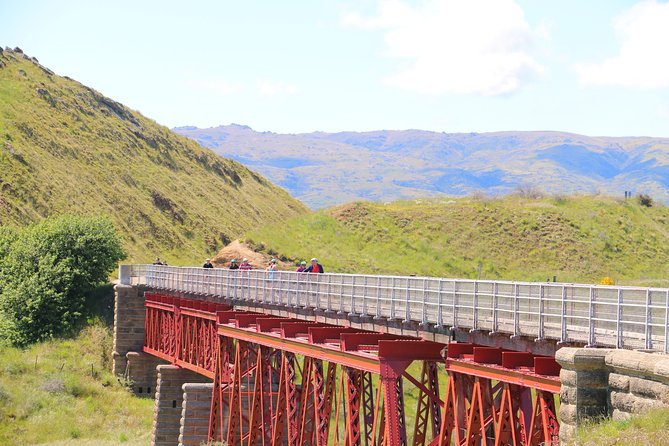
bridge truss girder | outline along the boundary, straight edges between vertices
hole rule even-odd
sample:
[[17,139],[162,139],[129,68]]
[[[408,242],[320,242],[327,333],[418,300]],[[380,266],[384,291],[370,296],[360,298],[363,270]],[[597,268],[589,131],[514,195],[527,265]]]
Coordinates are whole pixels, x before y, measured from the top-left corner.
[[[468,344],[453,343],[445,345],[420,339],[244,311],[234,311],[229,306],[148,294],[145,351],[211,378],[214,382],[208,437],[232,445],[376,445],[380,446],[419,445],[558,445],[558,426],[555,414],[555,398],[559,391],[559,367],[552,358]],[[414,406],[404,392],[405,385],[413,386],[417,393]],[[447,378],[445,395],[440,389],[439,379]],[[407,427],[407,413],[414,414],[414,424]],[[419,366],[408,367],[415,360]]]

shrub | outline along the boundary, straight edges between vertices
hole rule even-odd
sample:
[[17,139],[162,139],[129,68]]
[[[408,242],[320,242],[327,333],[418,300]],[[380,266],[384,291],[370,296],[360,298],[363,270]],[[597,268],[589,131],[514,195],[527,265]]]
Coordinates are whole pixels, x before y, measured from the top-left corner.
[[652,198],[649,195],[645,194],[640,194],[636,197],[640,205],[647,207],[652,207],[654,203]]
[[4,246],[0,235],[0,262],[0,311],[3,321],[1,335],[15,345],[23,345],[71,333],[75,329],[83,314],[86,293],[107,280],[108,275],[125,256],[119,239],[110,221],[105,218],[89,218],[65,216],[54,219],[48,219],[28,227],[13,236],[6,232]]
[[614,282],[613,278],[607,276],[607,277],[602,278],[600,281],[600,285],[614,285],[615,282]]
[[527,184],[521,184],[516,186],[514,190],[513,195],[523,198],[528,199],[538,199],[544,197],[544,192],[538,187],[533,185]]

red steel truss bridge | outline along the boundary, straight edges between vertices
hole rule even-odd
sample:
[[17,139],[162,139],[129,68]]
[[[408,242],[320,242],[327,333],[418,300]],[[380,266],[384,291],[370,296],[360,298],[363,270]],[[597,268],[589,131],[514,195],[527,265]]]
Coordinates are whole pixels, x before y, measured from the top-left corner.
[[463,343],[444,344],[423,339],[235,309],[230,305],[146,292],[145,297],[145,329],[144,352],[212,379],[214,383],[208,432],[209,439],[229,445],[340,445],[344,446],[447,445],[559,445],[556,412],[556,400],[560,392],[559,366],[552,357]]

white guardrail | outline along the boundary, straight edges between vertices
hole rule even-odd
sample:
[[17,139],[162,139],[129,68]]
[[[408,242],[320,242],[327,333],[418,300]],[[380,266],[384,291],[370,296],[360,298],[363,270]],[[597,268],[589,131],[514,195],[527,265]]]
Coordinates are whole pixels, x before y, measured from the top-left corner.
[[121,265],[120,270],[120,283],[130,285],[141,284],[153,289],[214,296],[264,304],[303,307],[354,315],[404,320],[433,325],[437,328],[455,328],[487,331],[567,342],[584,343],[590,346],[655,350],[669,353],[669,289],[568,284],[516,282],[438,278],[337,274],[319,274],[256,270],[249,271],[151,265]]

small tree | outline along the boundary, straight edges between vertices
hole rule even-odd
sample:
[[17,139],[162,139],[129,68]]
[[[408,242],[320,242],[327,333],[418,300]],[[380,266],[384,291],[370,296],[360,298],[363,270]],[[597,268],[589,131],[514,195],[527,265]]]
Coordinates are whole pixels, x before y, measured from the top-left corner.
[[0,311],[3,317],[2,335],[15,345],[24,345],[53,337],[72,333],[83,313],[86,293],[106,281],[109,274],[125,256],[119,239],[110,220],[103,218],[89,218],[66,216],[45,221],[25,228],[5,249],[5,253],[0,252],[0,281],[3,285],[0,291]]

